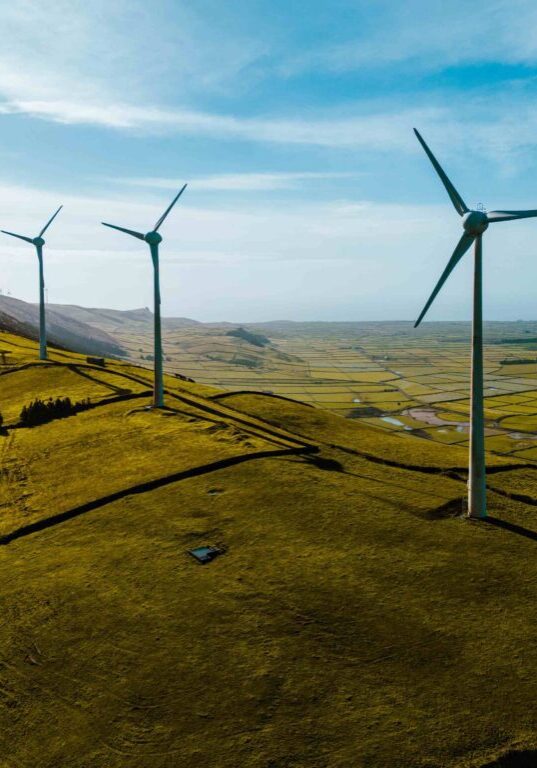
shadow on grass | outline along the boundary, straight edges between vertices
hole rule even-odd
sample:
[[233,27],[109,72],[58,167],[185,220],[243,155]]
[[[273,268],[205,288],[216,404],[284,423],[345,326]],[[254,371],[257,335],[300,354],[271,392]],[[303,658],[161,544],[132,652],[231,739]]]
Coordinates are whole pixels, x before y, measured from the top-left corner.
[[465,497],[457,497],[459,498],[449,500],[445,503],[434,509],[433,509],[426,513],[425,517],[430,520],[443,520],[451,518],[457,518],[462,517],[466,514],[467,508],[467,502]]
[[329,458],[323,457],[319,455],[310,455],[304,458],[309,463],[313,465],[317,468],[325,471],[345,473],[344,467],[339,461]]
[[487,488],[497,494],[506,498],[514,500],[526,504],[533,506],[537,506],[537,499],[536,499],[525,494],[520,494],[513,492],[508,492],[496,487],[487,485]]
[[523,750],[519,751],[511,751],[493,761],[481,766],[481,768],[535,768],[537,765],[537,750]]
[[[482,521],[488,524],[532,540],[537,541],[537,532],[531,530],[519,525],[491,516],[489,516]],[[537,751],[532,753],[536,759],[531,765],[533,766],[537,766]],[[502,763],[491,763],[490,766],[501,765],[505,765]],[[513,763],[512,766],[519,765],[519,763]],[[524,763],[520,763],[520,767],[526,764]],[[512,763],[505,763],[506,766]],[[487,766],[482,767],[487,768]]]
[[[81,370],[81,367],[75,364],[68,364],[66,367],[74,373],[79,376],[87,379],[102,386],[106,389],[108,389],[118,394],[128,394],[133,393],[131,389],[124,388],[105,381],[96,376],[92,375],[85,370]],[[115,375],[113,371],[111,375]]]
[[250,395],[274,398],[286,401],[296,405],[309,407],[310,408],[314,408],[311,404],[293,399],[282,395],[271,392],[261,392],[253,390],[236,390],[238,391],[220,393],[210,397],[211,400],[223,400],[233,396]]

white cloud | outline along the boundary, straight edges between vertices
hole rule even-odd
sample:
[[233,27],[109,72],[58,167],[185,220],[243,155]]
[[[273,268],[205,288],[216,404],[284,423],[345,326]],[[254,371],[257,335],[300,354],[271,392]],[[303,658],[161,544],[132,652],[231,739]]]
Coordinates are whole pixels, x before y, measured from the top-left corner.
[[313,118],[306,120],[299,120],[275,118],[247,118],[178,109],[165,109],[151,106],[141,107],[121,103],[107,104],[95,104],[72,101],[13,100],[0,103],[0,113],[22,113],[56,122],[71,124],[91,124],[110,128],[135,130],[151,132],[169,132],[210,136],[222,139],[242,139],[277,143],[315,145],[329,147],[375,147],[381,149],[408,149],[413,143],[408,133],[414,123],[421,124],[441,119],[444,110],[427,108],[407,110],[400,113],[385,113],[336,118]]
[[[537,146],[537,103],[524,93],[519,96],[488,99],[475,97],[467,106],[463,100],[452,99],[449,105],[399,109],[397,104],[355,105],[359,114],[339,116],[334,108],[330,114],[311,115],[309,119],[286,119],[275,117],[242,117],[184,110],[134,106],[120,103],[97,104],[62,101],[13,101],[0,103],[0,113],[23,113],[42,119],[75,125],[92,125],[144,134],[202,136],[218,140],[234,140],[346,150],[358,150],[401,153],[416,153],[421,152],[412,132],[414,126],[418,127],[442,157],[461,152],[462,148],[471,146],[472,154],[484,156],[508,174],[520,165],[516,156]],[[198,189],[267,189],[288,186],[300,179],[267,173],[263,176],[207,178],[198,182]],[[146,179],[144,185],[166,188],[174,180]]]
[[[72,125],[90,125],[142,134],[201,136],[214,139],[342,149],[406,152],[419,152],[410,129],[417,124],[441,151],[472,141],[474,150],[493,156],[509,167],[509,156],[537,143],[537,108],[531,95],[524,93],[500,99],[450,97],[449,104],[440,94],[416,96],[412,106],[393,99],[374,102],[355,101],[290,117],[278,113],[248,115],[189,106],[219,88],[241,89],[250,69],[270,51],[271,39],[262,40],[259,32],[219,34],[218,24],[208,25],[183,2],[174,3],[173,18],[157,4],[151,8],[142,0],[119,0],[112,4],[103,0],[26,0],[2,8],[3,35],[0,50],[0,114],[23,114],[39,119]],[[279,73],[323,67],[333,71],[417,62],[429,68],[473,61],[536,62],[537,58],[537,7],[532,0],[492,0],[488,3],[429,3],[425,9],[421,0],[383,0],[375,10],[376,23],[366,36],[335,45],[320,45],[281,65]],[[259,189],[275,188],[279,180],[259,179]],[[241,179],[214,182],[241,187]],[[271,64],[273,74],[279,65],[273,54]]]
[[[282,190],[296,189],[309,182],[356,177],[357,173],[335,172],[260,172],[258,173],[245,173],[225,174],[195,177],[188,182],[190,190],[205,191],[227,191],[244,192]],[[184,182],[178,179],[144,177],[138,178],[123,177],[111,180],[121,184],[159,189],[176,190],[180,188]]]
[[[65,123],[88,123],[118,127],[127,127],[144,122],[145,107],[113,107],[128,98],[132,105],[156,103],[163,98],[184,101],[201,92],[206,95],[237,84],[238,76],[244,77],[248,67],[266,52],[266,45],[260,39],[249,39],[239,34],[222,36],[217,27],[195,13],[188,2],[176,0],[171,8],[157,2],[149,4],[143,0],[91,0],[23,0],[15,3],[4,3],[2,9],[2,44],[0,48],[0,95],[4,100],[4,111],[20,112]],[[150,105],[148,123],[156,122]],[[167,122],[164,113],[157,120]]]
[[[86,76],[117,96],[126,88],[128,93],[139,88],[145,95],[166,92],[166,79],[170,82],[172,92],[181,94],[202,88],[207,93],[231,78],[243,77],[247,67],[267,52],[267,45],[260,37],[250,38],[240,33],[237,28],[223,35],[218,23],[208,24],[201,8],[197,10],[186,0],[176,0],[171,4],[157,0],[150,5],[144,0],[92,0],[91,4],[84,0],[24,0],[3,12],[4,31],[11,33],[2,48],[12,49],[15,57],[20,63],[25,43],[35,56],[24,63],[36,70],[39,65],[57,75],[62,73],[71,79]],[[51,46],[50,29],[55,31],[55,44]],[[27,13],[19,13],[22,6]]]

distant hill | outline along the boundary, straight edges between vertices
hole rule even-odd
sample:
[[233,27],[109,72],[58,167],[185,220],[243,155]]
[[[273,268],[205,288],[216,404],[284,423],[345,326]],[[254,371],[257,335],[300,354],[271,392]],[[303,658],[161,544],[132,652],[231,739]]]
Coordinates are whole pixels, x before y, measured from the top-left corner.
[[74,305],[50,304],[49,306],[60,313],[64,316],[76,321],[99,327],[110,326],[111,329],[115,330],[124,325],[135,326],[144,326],[152,322],[152,314],[148,308],[144,308],[124,311],[104,308],[93,308]]
[[10,311],[5,311],[2,307],[2,299],[5,297],[0,297],[0,330],[15,334],[33,340],[37,339],[37,335],[36,328],[29,323],[22,321],[10,314]]
[[180,317],[175,318],[171,317],[166,317],[162,319],[163,328],[167,330],[174,330],[187,327],[200,326],[204,324],[199,321],[188,318]]
[[[49,305],[47,307],[47,338],[50,344],[87,354],[110,355],[123,355],[125,350],[106,332],[75,317],[71,314],[60,311],[61,305]],[[38,305],[0,294],[0,330],[10,331],[33,340],[38,339],[39,314]]]
[[[153,314],[150,309],[146,307],[132,310],[119,310],[104,308],[90,308],[73,305],[52,304],[48,305],[63,315],[79,322],[83,322],[111,333],[125,331],[145,330],[153,326]],[[198,321],[192,319],[179,317],[180,318],[162,318],[163,329],[172,330],[184,327],[200,325]]]

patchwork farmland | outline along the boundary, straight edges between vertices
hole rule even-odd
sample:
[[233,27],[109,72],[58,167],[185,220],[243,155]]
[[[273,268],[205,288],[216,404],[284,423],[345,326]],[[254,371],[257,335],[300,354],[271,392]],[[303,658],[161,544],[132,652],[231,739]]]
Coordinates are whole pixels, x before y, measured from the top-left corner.
[[[301,323],[277,322],[247,326],[248,330],[265,336],[270,343],[258,346],[228,333],[238,326],[167,320],[164,325],[165,370],[226,391],[260,391],[290,398],[389,431],[414,434],[425,439],[464,446],[468,444],[470,327],[468,323],[428,323],[416,330],[408,322],[364,323]],[[537,462],[537,322],[486,323],[485,348],[485,387],[486,446],[490,452]],[[116,338],[126,351],[130,360],[142,365],[151,365],[152,337],[149,325],[115,327],[102,321],[100,327]]]

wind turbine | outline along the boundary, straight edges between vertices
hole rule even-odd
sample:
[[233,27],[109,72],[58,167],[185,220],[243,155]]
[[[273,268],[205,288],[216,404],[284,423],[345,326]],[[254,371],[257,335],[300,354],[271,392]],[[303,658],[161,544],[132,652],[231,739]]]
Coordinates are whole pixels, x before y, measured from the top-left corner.
[[482,319],[482,237],[490,223],[508,221],[537,216],[537,210],[511,211],[498,211],[470,210],[466,205],[418,131],[414,129],[416,135],[444,186],[456,211],[462,218],[462,224],[464,232],[434,289],[417,320],[414,327],[419,325],[445,282],[455,267],[470,247],[474,244],[473,322],[472,331],[470,436],[468,491],[468,516],[474,518],[483,518],[487,517],[484,430],[483,392],[483,342]]
[[154,272],[154,396],[153,401],[154,407],[160,408],[164,406],[163,395],[163,371],[160,306],[159,259],[159,245],[162,240],[158,230],[188,185],[184,184],[169,206],[158,220],[152,230],[145,234],[118,226],[102,222],[103,225],[123,232],[144,241],[149,244]]
[[1,230],[5,234],[12,236],[34,245],[36,249],[39,266],[39,346],[40,347],[39,356],[41,360],[47,360],[46,324],[45,317],[45,290],[44,279],[43,256],[43,246],[45,245],[44,234],[63,206],[61,205],[52,216],[40,232],[38,236],[33,238],[20,235],[9,231]]

